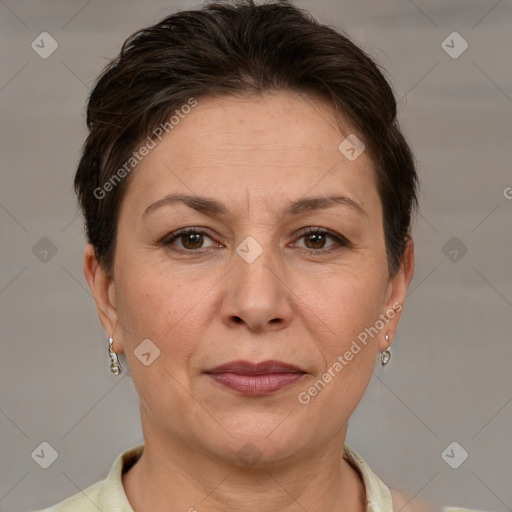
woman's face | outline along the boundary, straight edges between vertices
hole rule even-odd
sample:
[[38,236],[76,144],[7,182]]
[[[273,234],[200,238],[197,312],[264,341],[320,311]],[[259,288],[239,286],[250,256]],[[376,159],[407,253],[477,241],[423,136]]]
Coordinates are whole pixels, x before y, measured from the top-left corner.
[[[141,414],[145,437],[154,436],[236,462],[247,449],[270,465],[297,455],[312,453],[330,440],[343,439],[349,417],[363,395],[374,368],[378,351],[387,347],[386,333],[392,341],[407,286],[412,276],[412,265],[389,279],[381,206],[371,162],[365,151],[353,161],[338,148],[352,131],[347,124],[342,134],[332,106],[318,99],[287,93],[269,95],[202,99],[136,167],[120,209],[113,280],[108,279],[96,266],[98,280],[91,283],[91,248],[86,249],[86,274],[98,300],[102,322],[118,353],[124,353],[141,402]],[[274,376],[238,375],[228,372],[210,373],[214,368],[234,361],[258,362],[281,361],[302,371]],[[186,200],[162,200],[170,195],[188,196]]]

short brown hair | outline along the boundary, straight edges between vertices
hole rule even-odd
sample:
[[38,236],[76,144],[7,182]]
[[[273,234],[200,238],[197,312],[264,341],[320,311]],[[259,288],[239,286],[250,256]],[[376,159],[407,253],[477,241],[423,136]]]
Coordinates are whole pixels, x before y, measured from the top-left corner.
[[[167,122],[174,112],[194,98],[242,93],[263,93],[267,91],[293,91],[320,96],[329,100],[361,136],[374,164],[377,186],[383,207],[384,231],[390,276],[399,269],[410,232],[411,214],[417,203],[417,177],[413,155],[400,130],[396,115],[396,101],[390,86],[372,59],[340,32],[318,22],[308,13],[284,1],[255,5],[252,0],[228,2],[214,2],[199,9],[178,12],[165,18],[155,25],[137,31],[125,41],[119,55],[109,63],[98,79],[90,95],[87,108],[87,125],[90,132],[85,142],[74,183],[79,202],[84,214],[88,241],[92,243],[99,262],[109,275],[113,270],[119,207],[130,178],[120,168],[133,157],[134,151],[143,140],[154,138],[152,134],[156,127]],[[124,178],[113,184],[116,172]]]

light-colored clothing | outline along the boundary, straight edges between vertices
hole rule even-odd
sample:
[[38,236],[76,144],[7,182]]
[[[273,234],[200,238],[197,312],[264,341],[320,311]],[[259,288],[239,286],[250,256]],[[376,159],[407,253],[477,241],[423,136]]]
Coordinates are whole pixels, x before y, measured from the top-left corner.
[[[144,450],[144,443],[122,452],[115,461],[108,475],[105,479],[95,483],[82,491],[49,508],[39,511],[42,512],[99,512],[134,512],[127,498],[122,482],[122,474],[130,468],[138,459]],[[368,503],[367,512],[393,512],[392,500],[390,490],[376,475],[357,452],[345,445],[343,457],[356,468],[358,469],[363,478]],[[443,512],[478,512],[460,508],[445,508]]]

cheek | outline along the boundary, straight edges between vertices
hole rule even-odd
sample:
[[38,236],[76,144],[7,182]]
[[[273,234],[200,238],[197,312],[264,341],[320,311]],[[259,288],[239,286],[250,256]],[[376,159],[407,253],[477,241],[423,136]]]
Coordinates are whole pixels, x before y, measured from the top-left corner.
[[[350,416],[362,397],[368,385],[374,369],[378,350],[377,335],[369,335],[367,330],[374,326],[381,312],[380,308],[383,291],[375,275],[369,272],[362,275],[346,274],[342,278],[332,279],[327,287],[310,294],[305,301],[305,309],[309,309],[309,324],[319,357],[318,373],[300,391],[298,399],[304,414],[311,418],[329,418],[333,432]],[[322,331],[316,336],[317,328]]]
[[155,279],[150,273],[133,268],[123,271],[120,287],[121,291],[118,311],[120,318],[124,320],[129,337],[142,335],[146,337],[158,330],[160,324],[164,318],[169,318],[173,308],[172,299],[174,295],[165,293],[165,282]]
[[302,293],[304,304],[314,312],[313,318],[317,318],[319,323],[323,323],[325,332],[337,338],[337,347],[348,339],[356,338],[360,331],[375,323],[379,316],[385,296],[386,286],[386,280],[382,272],[376,272],[379,267],[370,264],[357,268],[345,269],[329,276],[320,276],[314,285],[314,293],[309,287],[309,293],[304,289]]
[[[378,348],[378,339],[381,334],[373,329],[381,314],[387,282],[382,272],[376,272],[377,266],[368,265],[365,268],[339,274],[325,281],[325,286],[308,295],[305,299],[305,309],[310,309],[310,325],[312,333],[319,327],[318,337],[314,336],[322,363],[320,379],[324,375],[329,389],[317,403],[329,406],[330,399],[337,401],[336,396],[343,396],[344,400],[339,405],[341,409],[355,407],[365,390],[375,365]],[[330,369],[331,376],[324,374]],[[339,410],[342,416],[346,411]]]
[[202,280],[191,285],[189,280],[185,279],[175,269],[163,268],[148,263],[150,258],[147,254],[142,258],[126,258],[119,266],[119,289],[118,312],[120,322],[124,329],[123,336],[125,351],[133,353],[143,340],[149,339],[160,349],[159,362],[175,371],[186,372],[186,361],[193,352],[197,341],[201,339],[208,322],[202,321],[207,316],[208,294],[211,284],[209,280]]
[[[185,400],[188,395],[177,393],[177,390],[188,388],[188,363],[195,348],[194,337],[188,333],[187,313],[193,305],[193,300],[185,295],[186,287],[177,284],[171,278],[152,271],[148,268],[143,270],[133,262],[123,267],[121,290],[118,311],[120,322],[125,328],[123,332],[123,342],[126,360],[134,383],[143,402],[147,404],[153,404],[150,409],[184,406],[179,400]],[[143,354],[151,354],[145,360]]]
[[149,339],[161,349],[161,333],[170,330],[172,326],[172,320],[176,317],[177,297],[181,292],[175,289],[169,277],[161,274],[149,263],[144,263],[142,258],[137,258],[137,252],[132,248],[119,246],[119,252],[120,256],[116,262],[116,293],[119,322],[123,329],[123,342],[127,359],[144,339]]

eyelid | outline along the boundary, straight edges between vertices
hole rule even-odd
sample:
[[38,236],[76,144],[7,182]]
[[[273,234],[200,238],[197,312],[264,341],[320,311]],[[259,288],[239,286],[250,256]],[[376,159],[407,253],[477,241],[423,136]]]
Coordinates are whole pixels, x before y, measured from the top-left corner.
[[[300,231],[296,238],[299,239],[307,235],[315,234],[319,234],[326,235],[334,239],[337,245],[341,247],[352,247],[352,243],[344,236],[338,233],[328,229],[320,227],[307,227]],[[314,252],[319,252],[319,253],[323,251],[327,252],[334,249],[326,249],[319,249]],[[309,249],[305,248],[310,251],[313,249]]]
[[[196,234],[205,235],[213,241],[218,244],[223,245],[215,239],[208,228],[192,226],[187,227],[181,228],[170,233],[167,233],[164,237],[160,239],[158,243],[164,245],[171,245],[171,241],[172,242],[178,239],[182,236],[189,234]],[[199,252],[203,249],[199,249],[195,251],[192,250],[180,249],[187,252]]]
[[[196,249],[186,249],[172,246],[173,242],[188,234],[199,234],[207,237],[217,244],[217,248],[220,246],[224,247],[224,244],[216,240],[214,236],[210,234],[210,229],[197,226],[188,226],[174,231],[165,235],[158,243],[164,246],[170,246],[174,250],[178,252],[192,254],[201,254],[213,248],[214,247],[208,247]],[[319,254],[332,252],[344,247],[352,247],[351,242],[344,236],[331,230],[317,226],[311,226],[303,228],[294,236],[294,241],[286,246],[294,245],[296,241],[308,235],[316,234],[325,235],[332,238],[335,243],[331,246],[327,248],[311,249],[304,247],[300,247],[300,249],[314,252]]]

